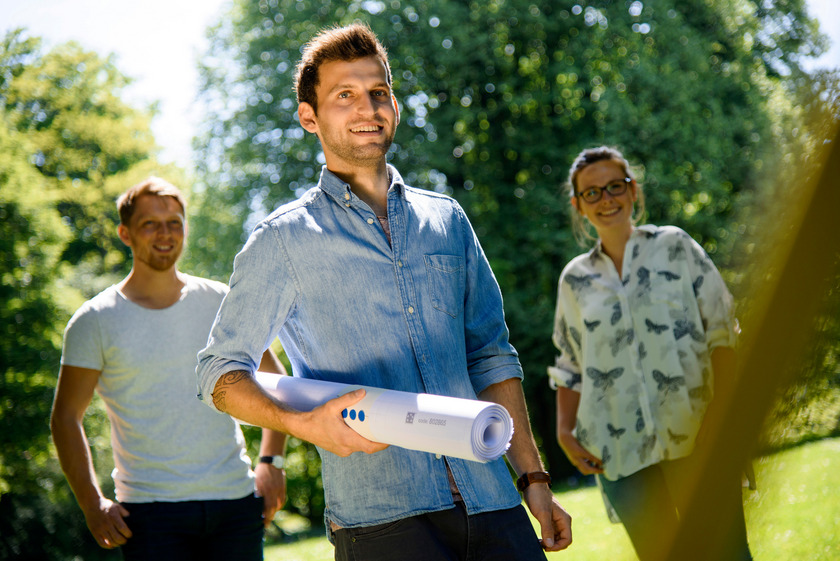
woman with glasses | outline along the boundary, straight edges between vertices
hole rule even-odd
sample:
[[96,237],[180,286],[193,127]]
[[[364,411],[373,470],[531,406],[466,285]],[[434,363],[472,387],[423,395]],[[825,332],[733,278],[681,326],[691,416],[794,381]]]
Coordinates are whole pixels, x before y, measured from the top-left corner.
[[[644,211],[643,194],[625,157],[615,148],[601,147],[582,151],[571,166],[569,182],[574,231],[579,242],[594,240],[594,248],[570,261],[560,276],[552,341],[560,352],[555,364],[548,369],[557,400],[557,439],[568,459],[582,474],[595,474],[612,518],[623,523],[641,561],[656,557],[657,548],[676,531],[681,489],[676,483],[688,463],[716,388],[734,375],[734,348],[738,327],[732,311],[732,298],[710,257],[685,231],[673,226],[636,225]],[[738,501],[739,520],[732,528],[727,548],[734,559],[751,559],[742,515],[740,482],[731,482],[729,501]]]

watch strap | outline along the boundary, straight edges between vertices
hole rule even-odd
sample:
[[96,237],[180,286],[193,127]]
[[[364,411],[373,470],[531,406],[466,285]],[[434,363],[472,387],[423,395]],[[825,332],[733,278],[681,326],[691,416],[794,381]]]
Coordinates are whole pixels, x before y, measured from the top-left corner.
[[549,473],[544,471],[540,471],[536,472],[530,472],[524,473],[517,479],[516,486],[519,492],[524,492],[525,489],[533,483],[545,483],[551,486],[551,478]]
[[281,470],[284,466],[285,460],[284,456],[280,455],[269,455],[265,456],[259,456],[259,463],[264,463],[269,464]]

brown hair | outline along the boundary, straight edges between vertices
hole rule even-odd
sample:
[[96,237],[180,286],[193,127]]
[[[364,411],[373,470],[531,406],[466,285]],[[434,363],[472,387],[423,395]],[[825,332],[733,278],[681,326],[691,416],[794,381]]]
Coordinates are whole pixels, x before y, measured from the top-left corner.
[[120,218],[121,224],[128,226],[136,208],[136,203],[139,197],[147,195],[162,197],[171,197],[176,200],[185,213],[186,205],[183,195],[179,189],[170,183],[158,177],[152,176],[145,180],[131,187],[118,198],[116,203]]
[[371,56],[379,59],[385,65],[387,82],[390,86],[392,78],[386,50],[378,40],[376,36],[366,24],[357,23],[344,27],[335,27],[322,30],[306,44],[296,70],[294,87],[296,92],[298,103],[309,103],[317,115],[317,101],[316,88],[319,83],[319,68],[324,62],[339,61],[351,61]]
[[[567,184],[570,197],[575,197],[577,193],[577,178],[580,172],[588,166],[600,161],[613,161],[621,166],[625,176],[635,181],[635,176],[629,163],[617,148],[606,146],[584,149],[575,159],[570,168]],[[575,238],[581,246],[586,246],[588,242],[597,239],[591,232],[580,213],[573,210],[572,215],[572,225]],[[645,214],[644,192],[637,182],[637,199],[635,204],[636,210],[633,220],[634,225],[641,222]]]

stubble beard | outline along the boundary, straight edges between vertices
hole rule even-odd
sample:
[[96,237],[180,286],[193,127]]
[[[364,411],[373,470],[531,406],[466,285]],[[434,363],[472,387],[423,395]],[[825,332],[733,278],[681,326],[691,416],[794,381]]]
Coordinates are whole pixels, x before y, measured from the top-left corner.
[[345,161],[356,165],[365,166],[377,165],[387,153],[393,143],[395,130],[385,139],[380,143],[370,143],[362,145],[355,145],[349,142],[343,142],[337,139],[336,142],[323,142],[336,156]]
[[141,255],[135,255],[135,259],[143,263],[153,270],[160,272],[168,271],[176,265],[182,253],[183,248],[179,248],[179,250],[171,255],[167,256],[160,256],[154,255],[151,251],[145,252]]

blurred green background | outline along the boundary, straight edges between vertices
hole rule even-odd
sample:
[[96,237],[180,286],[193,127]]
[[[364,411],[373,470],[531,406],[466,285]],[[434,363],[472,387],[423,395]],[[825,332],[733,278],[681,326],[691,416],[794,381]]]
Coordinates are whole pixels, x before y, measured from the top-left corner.
[[[544,371],[555,355],[550,340],[557,277],[567,261],[584,250],[572,241],[564,183],[571,160],[583,148],[603,143],[618,146],[635,166],[646,193],[649,223],[680,225],[704,246],[721,269],[740,306],[748,306],[753,281],[763,273],[753,266],[764,239],[789,227],[792,208],[776,205],[816,172],[815,155],[836,129],[840,115],[840,75],[837,70],[805,70],[804,62],[827,47],[803,0],[753,2],[745,0],[687,0],[563,2],[426,0],[350,1],[235,0],[208,30],[209,48],[199,57],[201,129],[194,141],[195,169],[159,162],[160,148],[149,127],[156,107],[137,107],[125,101],[126,78],[113,59],[71,43],[47,49],[25,30],[10,31],[0,41],[0,319],[0,559],[94,559],[114,557],[94,544],[58,466],[50,439],[48,421],[65,323],[82,302],[127,274],[131,256],[116,236],[115,196],[150,173],[165,177],[189,192],[189,248],[180,268],[226,282],[235,254],[258,219],[316,182],[323,158],[315,136],[305,135],[296,118],[291,76],[302,46],[320,27],[360,20],[370,23],[389,51],[402,120],[390,158],[410,184],[452,195],[463,205],[478,234],[503,291],[507,321],[526,373],[525,387],[535,432],[549,468],[561,486],[583,486],[554,442],[554,407]],[[796,384],[779,390],[779,399],[754,454],[765,454],[840,433],[840,277],[835,279],[813,324],[809,353],[797,361]],[[311,525],[320,525],[324,506],[317,455],[310,445],[292,439],[288,460],[289,502],[279,521],[293,515]],[[85,420],[97,468],[106,489],[112,467],[107,418],[98,399]],[[815,242],[815,251],[837,263],[839,247]],[[280,540],[295,529],[284,528],[271,535]]]

